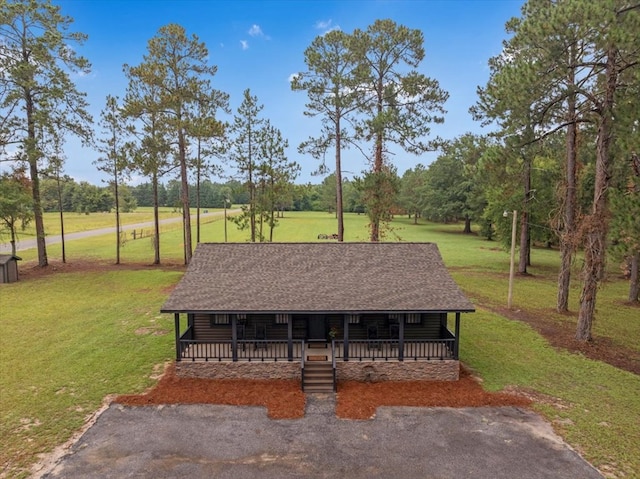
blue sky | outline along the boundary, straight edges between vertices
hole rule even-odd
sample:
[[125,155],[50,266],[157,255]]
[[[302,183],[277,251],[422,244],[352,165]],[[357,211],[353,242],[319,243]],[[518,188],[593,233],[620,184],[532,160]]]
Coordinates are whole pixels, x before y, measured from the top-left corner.
[[[97,122],[107,94],[125,96],[126,80],[122,72],[122,64],[136,65],[141,62],[149,39],[165,24],[178,23],[205,43],[209,49],[210,63],[219,67],[212,85],[230,95],[230,106],[234,112],[241,102],[243,91],[248,88],[264,106],[263,113],[289,142],[288,158],[299,162],[303,170],[297,182],[320,182],[321,178],[311,175],[318,165],[315,159],[297,154],[298,144],[316,132],[318,122],[303,116],[306,93],[291,91],[289,81],[292,74],[305,69],[303,53],[315,37],[334,27],[350,33],[356,28],[365,29],[377,19],[389,18],[406,27],[423,30],[426,56],[419,69],[423,74],[435,78],[450,95],[445,123],[433,128],[433,133],[449,140],[468,131],[481,132],[480,126],[471,119],[467,109],[475,102],[476,87],[485,84],[488,78],[487,60],[500,52],[502,40],[506,37],[504,25],[509,18],[518,15],[523,1],[501,0],[406,0],[279,1],[131,0],[54,0],[62,9],[62,13],[74,19],[73,30],[88,34],[88,39],[77,51],[92,63],[92,74],[75,79],[78,89],[87,93],[91,113]],[[104,177],[92,163],[98,154],[74,141],[68,144],[65,172],[76,179],[99,183]],[[428,164],[437,157],[435,153],[418,156],[398,151],[392,160],[400,174],[419,163]],[[343,169],[358,176],[367,165],[354,149],[343,152]]]

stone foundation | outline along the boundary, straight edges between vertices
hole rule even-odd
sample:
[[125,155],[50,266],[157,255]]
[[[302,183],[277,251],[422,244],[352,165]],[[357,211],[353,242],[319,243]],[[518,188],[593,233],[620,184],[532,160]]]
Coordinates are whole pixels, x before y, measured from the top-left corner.
[[[373,382],[386,381],[454,381],[459,379],[459,361],[451,360],[435,360],[433,361],[406,361],[402,362],[370,361],[340,361],[336,363],[336,376],[338,381],[352,380]],[[179,377],[194,378],[223,379],[288,379],[301,380],[301,367],[300,362],[249,362],[245,361],[231,362],[178,362],[176,364],[176,373]]]
[[195,378],[220,379],[257,379],[261,380],[270,379],[288,379],[301,380],[301,367],[300,362],[290,362],[286,361],[280,362],[245,362],[184,362],[178,361],[176,364],[176,373],[178,377]]
[[363,362],[350,361],[336,363],[336,374],[338,381],[350,380],[371,382],[388,381],[455,381],[459,379],[459,360],[438,360],[436,361],[420,361],[386,362],[371,361]]

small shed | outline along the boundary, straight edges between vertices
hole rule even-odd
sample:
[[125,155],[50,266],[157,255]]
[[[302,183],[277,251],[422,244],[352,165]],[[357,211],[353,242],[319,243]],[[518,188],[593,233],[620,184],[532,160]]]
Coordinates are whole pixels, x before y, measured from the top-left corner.
[[13,255],[0,255],[0,283],[10,283],[18,281],[18,270],[17,261],[22,259],[20,257]]

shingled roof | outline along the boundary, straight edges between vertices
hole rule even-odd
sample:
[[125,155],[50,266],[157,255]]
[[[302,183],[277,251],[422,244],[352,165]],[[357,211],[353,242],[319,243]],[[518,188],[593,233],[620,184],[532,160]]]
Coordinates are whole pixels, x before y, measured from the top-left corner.
[[475,309],[447,272],[436,244],[428,243],[202,243],[197,246],[187,271],[162,308],[161,312],[217,312],[240,313],[244,312],[331,313],[393,312],[443,312],[450,311],[471,312]]

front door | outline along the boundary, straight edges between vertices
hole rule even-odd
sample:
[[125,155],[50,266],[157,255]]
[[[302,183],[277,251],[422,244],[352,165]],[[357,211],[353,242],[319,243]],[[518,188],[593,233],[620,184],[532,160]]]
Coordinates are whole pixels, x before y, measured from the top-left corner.
[[326,341],[326,317],[323,315],[311,315],[308,320],[308,340],[313,341]]

